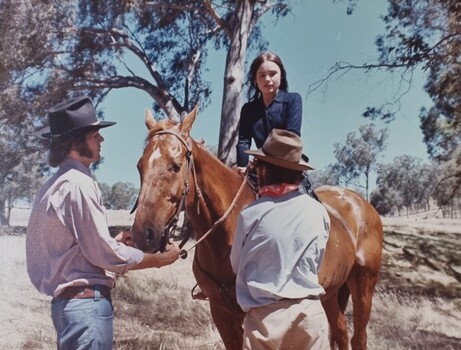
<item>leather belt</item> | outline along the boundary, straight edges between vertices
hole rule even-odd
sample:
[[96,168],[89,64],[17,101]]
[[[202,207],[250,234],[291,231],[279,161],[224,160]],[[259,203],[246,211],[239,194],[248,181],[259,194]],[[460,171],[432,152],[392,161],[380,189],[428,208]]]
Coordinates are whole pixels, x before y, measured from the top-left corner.
[[110,298],[111,293],[111,289],[104,285],[94,285],[92,286],[72,286],[64,288],[62,292],[54,298],[59,299],[89,299],[97,297],[98,292],[99,290],[99,297]]

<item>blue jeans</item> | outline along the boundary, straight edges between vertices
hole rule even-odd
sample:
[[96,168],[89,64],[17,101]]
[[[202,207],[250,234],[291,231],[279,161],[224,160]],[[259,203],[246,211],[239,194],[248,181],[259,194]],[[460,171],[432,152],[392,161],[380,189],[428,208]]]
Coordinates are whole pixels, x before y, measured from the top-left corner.
[[51,314],[54,326],[57,333],[57,348],[60,350],[80,350],[84,349],[99,350],[111,350],[113,341],[113,310],[111,298],[97,297],[90,299],[53,299],[51,303]]

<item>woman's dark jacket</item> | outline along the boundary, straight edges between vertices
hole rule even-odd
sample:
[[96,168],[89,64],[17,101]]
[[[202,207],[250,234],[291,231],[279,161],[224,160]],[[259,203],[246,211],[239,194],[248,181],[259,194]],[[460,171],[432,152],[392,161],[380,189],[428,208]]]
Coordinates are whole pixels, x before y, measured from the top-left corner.
[[270,105],[266,110],[262,97],[254,99],[243,105],[240,116],[239,127],[239,136],[237,146],[237,166],[242,167],[246,167],[249,160],[249,155],[243,152],[249,150],[252,144],[252,138],[257,148],[261,148],[272,129],[284,129],[295,133],[300,136],[302,117],[302,101],[301,96],[297,93],[291,93],[279,91]]

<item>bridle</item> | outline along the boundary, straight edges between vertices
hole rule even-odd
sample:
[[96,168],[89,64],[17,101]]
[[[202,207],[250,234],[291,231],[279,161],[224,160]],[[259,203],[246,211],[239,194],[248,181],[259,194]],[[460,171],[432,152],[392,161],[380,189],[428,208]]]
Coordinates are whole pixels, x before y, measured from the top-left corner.
[[[181,198],[177,205],[176,210],[174,215],[165,227],[162,237],[161,247],[165,247],[169,239],[173,237],[174,233],[177,228],[177,224],[181,211],[187,212],[186,199],[189,193],[189,181],[190,175],[192,172],[194,182],[197,206],[197,213],[200,214],[199,200],[203,197],[200,189],[198,185],[193,156],[192,147],[182,136],[175,132],[170,130],[162,130],[153,134],[153,137],[163,134],[169,134],[174,136],[183,144],[186,149],[186,154],[187,166]],[[235,206],[238,199],[243,190],[244,186],[247,181],[247,176],[246,174],[239,189],[231,204],[221,218],[217,220],[207,232],[190,248],[186,250],[182,249],[189,239],[191,235],[191,229],[188,229],[185,236],[179,245],[181,250],[180,255],[181,259],[186,259],[189,251],[193,249],[218,227],[229,215]],[[134,207],[131,212],[134,212],[139,201],[137,200]]]
[[[189,182],[190,174],[193,173],[197,204],[197,210],[199,213],[199,204],[198,202],[202,196],[201,190],[198,185],[193,157],[192,149],[190,145],[182,136],[175,132],[170,130],[162,130],[153,134],[153,137],[164,134],[169,134],[174,136],[183,144],[186,149],[186,153],[185,155],[187,163],[186,175],[184,181],[183,189],[180,201],[179,201],[174,215],[165,227],[162,237],[162,242],[161,247],[165,247],[169,239],[173,237],[175,231],[176,231],[180,213],[187,210],[186,201],[187,196],[189,193]],[[189,239],[192,231],[188,229],[185,236],[179,245],[180,250],[184,246]],[[187,251],[181,250],[180,256],[184,259],[187,258]]]

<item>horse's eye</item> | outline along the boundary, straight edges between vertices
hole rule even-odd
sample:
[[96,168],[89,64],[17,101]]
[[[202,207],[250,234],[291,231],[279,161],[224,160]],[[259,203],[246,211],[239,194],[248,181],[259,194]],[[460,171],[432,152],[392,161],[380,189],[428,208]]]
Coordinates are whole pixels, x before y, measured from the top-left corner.
[[171,166],[170,170],[176,173],[178,173],[181,169],[182,165],[183,164],[179,163],[174,162]]

